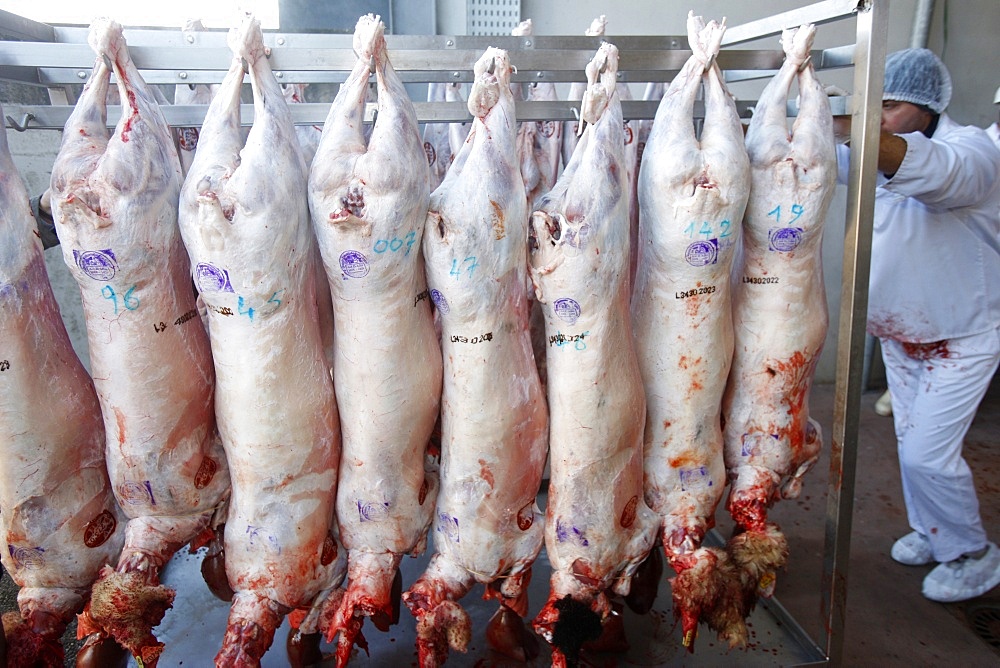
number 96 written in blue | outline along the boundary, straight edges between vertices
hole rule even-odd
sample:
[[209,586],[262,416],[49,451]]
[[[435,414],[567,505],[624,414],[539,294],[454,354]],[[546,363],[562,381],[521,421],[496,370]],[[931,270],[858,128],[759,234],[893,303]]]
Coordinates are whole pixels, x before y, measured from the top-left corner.
[[104,298],[112,302],[114,310],[114,314],[117,315],[123,310],[136,310],[140,304],[140,300],[133,294],[136,289],[136,285],[131,286],[124,294],[119,295],[109,283],[101,289],[101,293]]

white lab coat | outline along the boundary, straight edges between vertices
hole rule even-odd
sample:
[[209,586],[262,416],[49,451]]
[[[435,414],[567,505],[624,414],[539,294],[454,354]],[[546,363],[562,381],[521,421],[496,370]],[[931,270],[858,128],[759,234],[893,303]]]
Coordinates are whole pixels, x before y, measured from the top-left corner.
[[1000,150],[1000,122],[993,124],[986,128],[986,132],[987,134],[997,147]]
[[[930,342],[990,331],[1000,323],[1000,152],[981,128],[959,125],[942,113],[932,139],[919,132],[901,135],[907,142],[907,154],[892,180],[879,175],[876,191],[869,289],[868,331],[877,336],[907,342]],[[847,149],[839,146],[841,177],[846,183]]]
[[[904,496],[910,527],[928,537],[936,560],[949,561],[986,545],[971,471],[962,456],[963,440],[1000,361],[1000,152],[981,128],[959,125],[942,113],[932,138],[916,133],[901,135],[907,142],[907,152],[896,174],[890,180],[879,174],[876,188],[867,330],[880,338],[892,400]],[[846,181],[847,148],[839,147],[841,178]],[[943,342],[922,348],[912,344]]]

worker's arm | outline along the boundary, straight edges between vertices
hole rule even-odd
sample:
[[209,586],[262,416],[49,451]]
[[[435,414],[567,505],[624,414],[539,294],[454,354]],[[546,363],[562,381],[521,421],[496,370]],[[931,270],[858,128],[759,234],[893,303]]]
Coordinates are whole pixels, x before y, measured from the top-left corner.
[[46,191],[41,195],[31,199],[30,204],[32,212],[35,218],[39,235],[43,243],[43,247],[47,249],[59,244],[59,240],[55,228],[51,212],[49,193],[47,188]]
[[[882,132],[879,139],[879,147],[877,163],[878,170],[890,178],[897,172],[906,154],[907,146],[905,139],[892,133]],[[834,133],[838,140],[848,142],[851,134],[851,116],[834,116]]]

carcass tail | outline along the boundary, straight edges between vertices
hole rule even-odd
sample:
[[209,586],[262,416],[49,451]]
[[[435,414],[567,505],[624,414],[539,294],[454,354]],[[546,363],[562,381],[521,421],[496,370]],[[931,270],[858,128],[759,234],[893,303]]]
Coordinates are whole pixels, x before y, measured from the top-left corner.
[[777,491],[777,479],[769,470],[751,466],[744,466],[735,470],[735,478],[730,470],[731,484],[726,507],[740,529],[761,531],[765,528],[768,508],[774,501]]
[[61,668],[64,663],[64,651],[60,640],[61,632],[38,633],[27,620],[23,619],[18,612],[8,612],[3,615],[0,630],[6,638],[6,661],[3,665],[9,668]]
[[709,627],[717,631],[719,639],[728,642],[731,648],[745,646],[748,640],[746,620],[753,609],[759,596],[770,597],[774,589],[776,571],[786,565],[788,554],[787,540],[777,526],[769,523],[762,528],[744,531],[731,538],[726,547],[726,559],[719,562],[718,569],[722,573],[718,604],[710,608],[705,615],[705,620]]
[[683,643],[690,653],[694,651],[694,641],[698,634],[698,622],[708,622],[712,610],[719,606],[725,599],[727,578],[725,564],[727,557],[725,551],[709,547],[700,547],[692,552],[670,560],[677,575],[670,579],[671,590],[674,603],[674,616],[680,620]]
[[603,624],[611,609],[607,596],[592,584],[584,583],[571,572],[556,569],[551,576],[549,599],[533,621],[533,628],[553,647],[553,665],[573,665],[577,662],[584,643],[597,640],[602,634]]
[[445,600],[457,601],[467,594],[474,582],[472,575],[462,567],[440,553],[436,553],[432,558],[426,570],[402,597],[404,602],[413,615],[419,619],[425,613],[435,608]]
[[145,666],[154,666],[163,649],[163,644],[158,642],[151,630],[162,621],[165,611],[172,607],[175,591],[159,584],[156,569],[116,571],[105,565],[93,587],[90,602],[80,617],[78,629],[97,629],[113,637],[119,644],[141,660]]
[[471,589],[474,579],[465,569],[440,553],[436,553],[432,558],[425,572],[403,595],[403,600],[411,612],[417,619],[417,643],[419,659],[421,668],[438,666],[446,659],[450,648],[465,652],[471,635],[471,628],[468,614],[456,602]]
[[417,642],[419,665],[423,668],[430,668],[442,665],[447,658],[450,649],[466,653],[471,635],[471,623],[468,615],[457,602],[446,600],[419,616],[417,623]]
[[743,618],[747,617],[755,605],[759,596],[770,597],[773,593],[776,582],[776,572],[786,565],[788,556],[788,545],[786,537],[774,523],[768,523],[760,530],[747,530],[732,537],[726,546],[734,570],[739,596],[739,611]]
[[552,666],[576,665],[579,660],[581,650],[587,641],[594,641],[601,637],[602,630],[602,614],[595,609],[592,603],[578,600],[570,594],[566,594],[560,598],[554,593],[533,622],[534,629],[552,645]]
[[364,618],[368,616],[379,630],[385,632],[398,621],[402,579],[398,567],[401,555],[389,552],[381,553],[354,551],[349,554],[348,578],[350,583],[331,624],[327,631],[327,637],[331,639],[335,634],[340,633],[337,652],[339,665],[346,663],[354,644],[366,649],[367,645],[361,632]]
[[252,593],[237,591],[230,612],[222,646],[215,658],[215,665],[220,668],[256,668],[260,666],[260,661],[273,642],[274,634],[288,610],[279,603]]
[[513,573],[510,573],[488,584],[483,598],[487,600],[496,600],[502,605],[510,609],[522,618],[528,614],[528,588],[532,575],[531,567]]

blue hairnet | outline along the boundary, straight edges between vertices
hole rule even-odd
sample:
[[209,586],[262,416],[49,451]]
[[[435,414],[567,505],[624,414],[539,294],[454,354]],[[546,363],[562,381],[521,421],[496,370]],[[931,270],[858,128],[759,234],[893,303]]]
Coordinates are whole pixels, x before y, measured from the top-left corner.
[[931,50],[924,48],[909,48],[889,54],[886,58],[883,99],[901,101],[925,106],[940,115],[948,105],[952,95],[952,84],[950,75],[944,63]]

